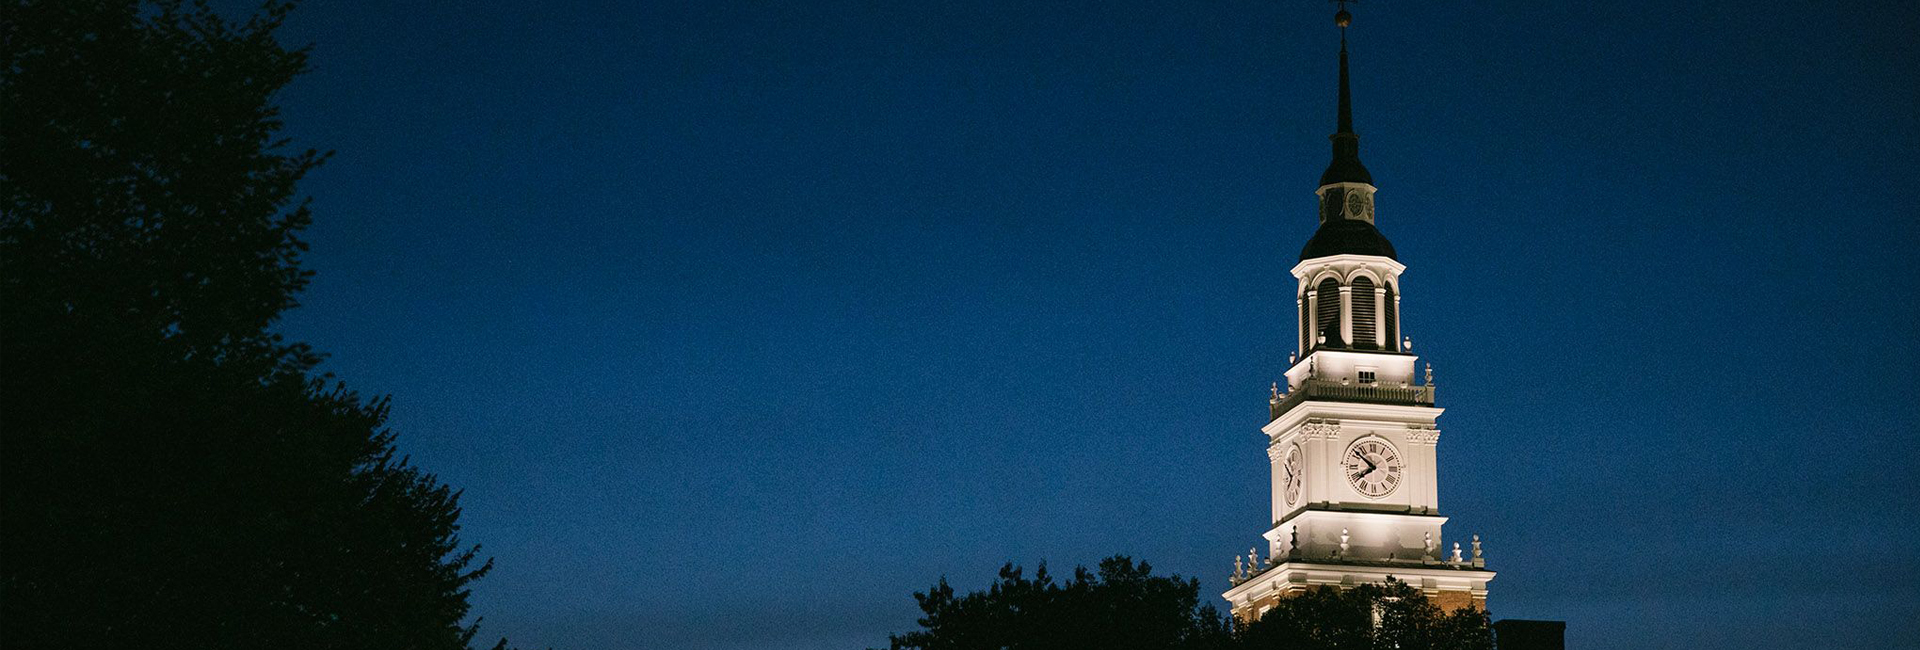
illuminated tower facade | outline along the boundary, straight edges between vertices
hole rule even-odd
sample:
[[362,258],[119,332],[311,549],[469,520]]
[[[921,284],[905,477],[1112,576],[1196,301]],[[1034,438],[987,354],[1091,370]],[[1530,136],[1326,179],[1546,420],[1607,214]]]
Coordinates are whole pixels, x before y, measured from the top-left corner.
[[1332,161],[1318,182],[1318,229],[1302,250],[1296,267],[1297,351],[1286,373],[1285,391],[1275,385],[1265,432],[1271,471],[1271,528],[1265,532],[1265,558],[1257,547],[1237,560],[1231,588],[1223,594],[1236,618],[1253,620],[1281,599],[1308,589],[1383,582],[1390,576],[1421,589],[1444,608],[1484,607],[1488,584],[1496,574],[1486,569],[1477,535],[1468,541],[1445,538],[1437,488],[1438,415],[1430,367],[1422,374],[1402,328],[1401,277],[1406,268],[1376,224],[1375,184],[1358,156],[1359,139],[1353,128],[1345,31],[1351,17],[1343,8],[1335,18],[1342,30],[1339,63],[1337,132],[1332,136]]

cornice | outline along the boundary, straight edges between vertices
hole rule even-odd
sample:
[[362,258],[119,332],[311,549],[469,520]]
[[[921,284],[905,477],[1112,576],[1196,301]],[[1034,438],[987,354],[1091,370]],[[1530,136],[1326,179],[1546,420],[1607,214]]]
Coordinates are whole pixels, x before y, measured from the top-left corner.
[[1346,402],[1314,399],[1299,402],[1261,429],[1272,440],[1280,439],[1286,434],[1308,422],[1325,421],[1337,424],[1344,421],[1351,424],[1395,427],[1431,423],[1445,411],[1442,407],[1378,404],[1359,402]]
[[1326,270],[1337,270],[1343,272],[1358,267],[1371,267],[1388,269],[1391,275],[1398,277],[1407,267],[1403,264],[1389,257],[1372,255],[1341,254],[1303,260],[1290,270],[1290,274],[1299,279],[1303,279],[1310,275],[1316,275]]

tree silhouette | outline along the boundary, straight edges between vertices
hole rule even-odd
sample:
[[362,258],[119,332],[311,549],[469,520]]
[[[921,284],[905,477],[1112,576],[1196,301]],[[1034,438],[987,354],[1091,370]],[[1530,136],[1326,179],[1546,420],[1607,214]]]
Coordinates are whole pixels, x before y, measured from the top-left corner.
[[1417,590],[1400,581],[1342,589],[1317,589],[1283,600],[1253,623],[1228,625],[1210,604],[1200,604],[1197,581],[1152,576],[1150,566],[1122,556],[1102,561],[1097,573],[1078,567],[1071,581],[1056,583],[1042,565],[1031,580],[1010,563],[1001,569],[998,579],[985,590],[958,596],[943,577],[930,591],[913,594],[925,616],[919,620],[922,630],[891,636],[891,650],[968,650],[1040,648],[1073,648],[1187,650],[1493,650],[1487,614],[1474,610],[1444,612]]
[[924,630],[891,636],[891,650],[931,650],[1097,648],[1120,650],[1214,649],[1230,647],[1228,629],[1211,605],[1198,605],[1198,582],[1177,577],[1154,577],[1148,564],[1117,556],[1101,561],[1096,574],[1080,566],[1066,583],[1056,583],[1043,564],[1030,579],[1010,563],[1000,570],[999,577],[986,591],[957,596],[943,577],[930,591],[913,594],[925,616],[919,621]]
[[292,5],[274,1],[242,21],[228,21],[202,3],[27,0],[0,7],[0,259],[0,546],[0,625],[13,648],[121,647],[465,648],[476,631],[465,620],[469,585],[490,567],[457,539],[458,493],[395,455],[385,399],[368,400],[313,373],[317,357],[305,345],[281,340],[268,329],[307,281],[298,234],[311,219],[294,186],[326,156],[313,150],[287,150],[272,96],[306,68],[306,50],[282,46],[274,36]]
[[1344,589],[1317,588],[1282,600],[1252,623],[1238,628],[1239,643],[1248,650],[1490,650],[1494,649],[1489,619],[1484,611],[1465,609],[1446,612],[1426,598],[1422,591],[1391,578],[1386,584],[1366,584]]

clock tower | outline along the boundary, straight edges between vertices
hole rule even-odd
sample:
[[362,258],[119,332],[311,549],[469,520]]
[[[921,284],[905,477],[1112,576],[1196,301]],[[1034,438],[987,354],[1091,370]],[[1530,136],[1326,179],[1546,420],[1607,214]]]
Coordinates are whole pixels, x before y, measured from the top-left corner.
[[1488,584],[1496,575],[1485,567],[1477,535],[1463,549],[1461,540],[1445,537],[1437,490],[1438,408],[1430,366],[1421,372],[1401,325],[1401,277],[1406,268],[1376,224],[1375,186],[1358,153],[1359,138],[1353,129],[1345,31],[1351,17],[1343,8],[1335,17],[1340,29],[1337,132],[1332,137],[1332,159],[1317,186],[1319,226],[1290,272],[1296,279],[1297,353],[1291,356],[1284,387],[1276,382],[1270,402],[1270,420],[1263,428],[1271,471],[1271,527],[1264,534],[1265,558],[1258,547],[1236,560],[1230,589],[1223,594],[1236,618],[1253,620],[1280,599],[1314,588],[1377,583],[1393,577],[1422,590],[1445,609],[1484,608]]

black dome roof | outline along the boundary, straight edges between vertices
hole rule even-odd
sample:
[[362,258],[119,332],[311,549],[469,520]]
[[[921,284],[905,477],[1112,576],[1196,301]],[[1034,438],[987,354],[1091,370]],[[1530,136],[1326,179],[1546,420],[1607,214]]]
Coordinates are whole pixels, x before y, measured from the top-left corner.
[[1300,256],[1301,260],[1344,254],[1383,256],[1398,261],[1395,249],[1388,239],[1371,224],[1364,221],[1335,218],[1323,223],[1303,249]]
[[1352,182],[1373,184],[1373,180],[1369,172],[1357,158],[1357,136],[1355,144],[1349,145],[1351,149],[1343,152],[1336,141],[1335,157],[1321,177],[1319,182],[1321,186],[1344,182]]

